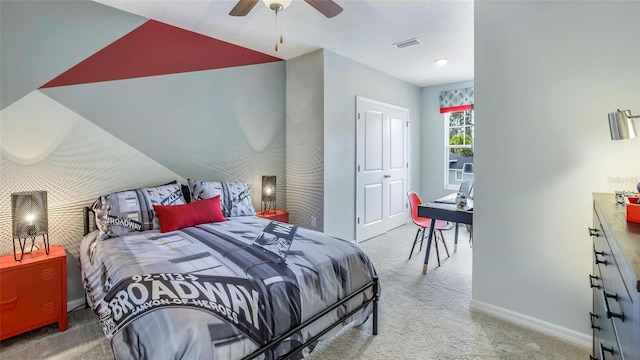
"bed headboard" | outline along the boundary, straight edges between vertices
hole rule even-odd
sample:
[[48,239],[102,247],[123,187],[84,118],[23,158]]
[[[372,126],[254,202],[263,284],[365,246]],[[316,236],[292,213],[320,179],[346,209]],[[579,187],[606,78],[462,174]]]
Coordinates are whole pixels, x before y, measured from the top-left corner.
[[[97,229],[97,226],[95,222],[95,212],[93,211],[91,207],[84,207],[83,210],[83,236],[87,235],[90,232]],[[90,225],[93,224],[93,226]]]

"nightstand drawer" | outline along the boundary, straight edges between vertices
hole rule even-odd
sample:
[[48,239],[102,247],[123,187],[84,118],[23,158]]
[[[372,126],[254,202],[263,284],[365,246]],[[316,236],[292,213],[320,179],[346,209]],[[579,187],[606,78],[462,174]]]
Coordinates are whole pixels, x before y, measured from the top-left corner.
[[2,285],[0,289],[0,333],[5,333],[7,329],[18,329],[22,327],[28,327],[34,323],[47,322],[55,322],[60,315],[61,297],[60,298],[61,284],[60,280],[62,271],[60,262],[48,262],[50,263],[38,264],[30,267],[28,271],[20,270],[7,271],[2,273]]
[[46,325],[57,322],[61,331],[67,330],[66,299],[66,254],[62,247],[52,247],[48,256],[42,249],[31,254],[27,254],[21,262],[13,261],[13,254],[0,258],[0,340]]

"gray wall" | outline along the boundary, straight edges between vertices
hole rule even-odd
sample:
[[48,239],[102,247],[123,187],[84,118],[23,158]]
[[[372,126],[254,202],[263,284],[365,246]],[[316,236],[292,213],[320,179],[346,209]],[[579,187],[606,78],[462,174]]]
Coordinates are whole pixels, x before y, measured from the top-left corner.
[[[262,64],[39,89],[40,86],[147,20],[91,1],[29,2],[2,1],[1,6],[2,33],[0,73],[2,89],[0,181],[0,253],[11,253],[10,194],[17,191],[48,190],[51,244],[65,246],[71,254],[77,255],[82,229],[81,207],[88,205],[100,194],[177,180],[184,183],[187,178],[203,180],[245,180],[254,185],[251,194],[254,206],[260,208],[261,175],[278,175],[278,206],[286,209],[285,146],[285,61]],[[70,53],[63,56],[44,56],[53,48]],[[88,26],[87,19],[98,19]],[[74,47],[68,44],[69,39],[74,40]]]
[[89,1],[15,1],[1,0],[0,42],[2,47],[0,54],[0,63],[3,69],[11,69],[11,71],[3,71],[0,80],[0,110],[4,108],[59,75],[73,65],[83,60],[142,24],[148,19]]
[[42,89],[44,93],[136,149],[182,177],[203,180],[245,180],[253,185],[251,193],[254,207],[260,209],[261,175],[274,175],[278,176],[277,206],[286,209],[285,188],[285,61],[273,63],[97,83]]
[[640,143],[639,139],[611,142],[607,122],[607,113],[619,108],[640,112],[640,2],[506,2],[480,1],[475,3],[475,113],[476,117],[473,288],[473,301],[487,304],[565,328],[590,340],[589,315],[592,296],[586,280],[592,265],[592,245],[586,229],[592,222],[592,192],[609,192],[633,189],[640,180]]
[[290,214],[290,222],[322,232],[324,226],[324,84],[323,80],[324,70],[323,51],[321,50],[286,61],[286,137],[287,209]]
[[421,112],[420,145],[421,161],[420,165],[423,170],[419,192],[422,199],[435,199],[449,194],[453,191],[445,188],[445,176],[444,171],[445,147],[444,132],[445,124],[443,114],[440,113],[439,94],[442,91],[475,86],[473,80],[465,81],[421,88]]
[[[87,206],[101,194],[122,190],[193,178],[201,180],[245,180],[254,185],[251,194],[254,206],[260,208],[261,175],[278,175],[278,208],[286,208],[285,145],[285,61],[280,62],[42,89],[37,88],[143,23],[145,19],[91,1],[1,1],[0,73],[2,100],[0,122],[0,254],[12,253],[10,194],[17,191],[44,190],[48,191],[50,245],[64,245],[70,255],[77,256],[82,235],[82,206]],[[75,301],[82,292],[75,267],[69,273],[69,301]]]
[[355,202],[356,130],[355,113],[357,95],[372,99],[407,108],[410,112],[409,145],[409,156],[410,168],[409,189],[417,189],[420,184],[420,88],[330,51],[324,49],[324,135],[324,179],[324,231],[328,234],[351,240],[355,240]]

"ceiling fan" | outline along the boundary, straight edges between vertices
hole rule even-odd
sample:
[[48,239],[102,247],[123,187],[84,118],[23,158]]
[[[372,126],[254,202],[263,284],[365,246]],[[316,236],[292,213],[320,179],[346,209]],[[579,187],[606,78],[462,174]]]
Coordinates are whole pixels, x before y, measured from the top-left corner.
[[[304,0],[311,6],[328,18],[332,18],[343,11],[342,7],[331,0]],[[239,0],[229,14],[232,16],[246,16],[253,8],[257,4],[259,0]],[[265,2],[270,9],[276,11],[281,11],[288,6],[291,0],[270,0]]]

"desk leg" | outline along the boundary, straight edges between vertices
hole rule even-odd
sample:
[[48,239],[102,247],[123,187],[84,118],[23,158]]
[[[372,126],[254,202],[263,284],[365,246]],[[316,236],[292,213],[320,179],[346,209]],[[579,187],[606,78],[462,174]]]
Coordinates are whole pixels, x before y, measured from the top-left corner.
[[455,226],[455,230],[454,247],[454,252],[457,252],[458,238],[458,231],[459,233],[458,225],[459,225],[456,221]]
[[428,240],[426,248],[426,252],[422,273],[424,275],[426,275],[427,271],[429,255],[430,255],[431,246],[434,233],[435,221],[436,220],[432,218],[431,220]]

